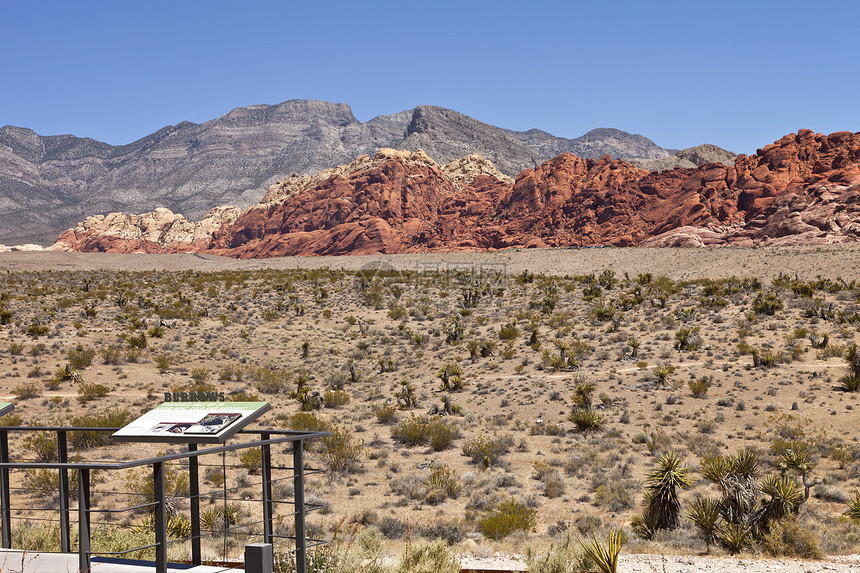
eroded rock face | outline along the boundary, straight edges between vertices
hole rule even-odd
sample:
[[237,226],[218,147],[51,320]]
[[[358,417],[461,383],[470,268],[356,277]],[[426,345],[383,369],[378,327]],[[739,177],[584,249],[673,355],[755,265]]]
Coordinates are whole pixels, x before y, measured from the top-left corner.
[[214,236],[225,232],[238,219],[240,208],[232,206],[212,208],[199,222],[192,222],[166,208],[158,208],[151,212],[138,215],[127,215],[120,213],[90,217],[62,234],[50,250],[89,252],[154,253],[202,252],[210,248]]
[[243,258],[295,255],[329,255],[474,250],[521,247],[608,245],[687,246],[824,243],[857,240],[860,223],[860,135],[842,131],[827,136],[806,130],[787,136],[749,156],[739,155],[733,166],[711,162],[698,167],[649,172],[608,156],[588,160],[567,153],[523,172],[513,181],[498,172],[491,162],[476,154],[440,166],[421,151],[380,150],[373,158],[363,155],[351,163],[310,176],[291,176],[271,188],[261,203],[239,214],[237,209],[211,214],[197,224],[163,209],[141,216],[114,215],[91,218],[61,236],[58,249],[161,252],[202,251]]

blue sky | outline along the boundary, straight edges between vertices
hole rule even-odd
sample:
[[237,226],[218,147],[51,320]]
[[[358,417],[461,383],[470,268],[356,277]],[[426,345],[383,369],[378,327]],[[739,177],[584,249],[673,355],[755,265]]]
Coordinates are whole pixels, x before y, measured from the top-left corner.
[[563,137],[577,137],[594,127],[611,127],[645,135],[664,147],[682,148],[706,142],[748,154],[787,133],[807,128],[826,133],[842,130],[860,131],[860,49],[856,43],[860,3],[847,1],[601,2],[329,2],[201,1],[22,2],[3,0],[0,24],[0,123],[32,128],[42,135],[69,133],[117,144],[128,143],[170,124],[207,121],[240,106],[297,99],[317,99],[350,104],[359,121],[429,103],[450,108],[501,127],[523,130],[535,127]]

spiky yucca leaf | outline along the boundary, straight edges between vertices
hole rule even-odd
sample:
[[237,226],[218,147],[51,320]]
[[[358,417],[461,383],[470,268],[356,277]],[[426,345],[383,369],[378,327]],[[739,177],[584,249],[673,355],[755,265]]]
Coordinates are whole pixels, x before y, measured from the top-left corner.
[[751,528],[743,524],[723,523],[717,532],[717,538],[721,545],[733,555],[743,550],[751,540],[752,532]]
[[689,467],[683,464],[683,460],[678,454],[671,452],[661,456],[657,467],[647,477],[648,490],[646,497],[645,521],[652,525],[654,529],[675,529],[679,526],[680,501],[678,494],[678,489],[686,490],[692,486]]
[[803,502],[804,495],[793,478],[785,474],[777,476],[771,476],[765,479],[761,486],[761,492],[770,497],[763,505],[760,514],[759,527],[766,531],[769,527],[770,523],[786,516],[797,506]]
[[700,538],[705,542],[707,551],[710,552],[710,545],[716,540],[716,536],[720,525],[722,507],[719,501],[707,498],[699,498],[691,503],[686,513],[686,517],[691,521],[698,530]]
[[847,508],[845,514],[854,519],[860,519],[860,491],[855,491],[854,495],[847,501]]
[[579,542],[586,554],[590,557],[601,573],[617,573],[617,562],[623,543],[622,532],[621,527],[610,529],[605,546],[597,537],[593,530],[589,536],[584,539],[580,538]]

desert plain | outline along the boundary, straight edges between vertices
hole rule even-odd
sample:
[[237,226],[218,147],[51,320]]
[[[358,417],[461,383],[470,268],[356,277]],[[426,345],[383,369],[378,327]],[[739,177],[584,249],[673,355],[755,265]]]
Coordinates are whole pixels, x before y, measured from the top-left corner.
[[[279,258],[241,261],[217,256],[19,252],[0,254],[0,400],[16,403],[16,424],[41,425],[106,413],[133,418],[159,404],[167,391],[216,388],[237,399],[270,401],[272,409],[256,426],[301,429],[317,421],[342,433],[347,459],[335,459],[318,449],[310,454],[312,464],[331,470],[309,480],[307,496],[326,508],[310,518],[311,528],[329,538],[374,526],[387,552],[396,553],[418,537],[443,538],[459,556],[548,553],[569,533],[579,536],[623,526],[622,570],[858,571],[860,523],[845,514],[860,485],[860,438],[856,434],[860,393],[843,387],[850,366],[844,355],[860,339],[860,244],[830,246],[690,249],[536,249],[479,253]],[[823,560],[797,561],[797,548],[762,534],[734,551],[712,539],[708,542],[685,514],[696,499],[720,498],[719,487],[701,475],[703,462],[748,451],[756,455],[760,477],[787,476],[808,497],[791,507],[795,530],[815,541]],[[650,476],[665,455],[675,454],[689,470],[690,487],[680,492],[679,527],[642,538],[630,525],[642,511]],[[227,483],[234,492],[252,491],[253,463],[236,457],[226,477],[214,470],[205,477],[214,489]],[[49,491],[33,489],[34,475],[13,474],[26,502],[15,507],[16,526],[27,525],[28,507],[57,503]],[[83,459],[124,459],[166,451],[164,445],[116,445],[80,450]],[[529,513],[528,527],[500,535],[486,521],[509,502]],[[48,455],[34,442],[13,436],[12,458],[30,459]],[[110,489],[125,490],[133,477],[98,485],[105,506],[119,505]],[[785,450],[794,448],[808,455],[802,470],[785,462]],[[134,528],[142,515],[117,517],[118,527]]]

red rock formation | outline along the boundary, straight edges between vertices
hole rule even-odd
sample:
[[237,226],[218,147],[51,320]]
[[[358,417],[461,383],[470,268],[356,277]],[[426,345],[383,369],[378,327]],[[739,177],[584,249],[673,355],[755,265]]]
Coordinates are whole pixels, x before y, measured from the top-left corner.
[[[115,215],[84,223],[60,236],[58,249],[163,252],[203,251],[243,258],[291,255],[327,255],[472,250],[493,248],[596,245],[691,246],[730,244],[786,244],[856,240],[860,226],[860,133],[840,132],[826,136],[803,129],[757,151],[754,156],[739,155],[733,167],[720,164],[650,173],[607,156],[596,161],[565,154],[520,173],[514,183],[497,173],[490,163],[476,155],[440,167],[422,153],[382,151],[373,159],[363,156],[351,164],[312,176],[293,176],[271,189],[264,202],[243,212],[234,223],[223,218],[197,229],[190,223],[158,216],[158,225],[144,216],[138,218]],[[177,225],[183,232],[167,232]]]

